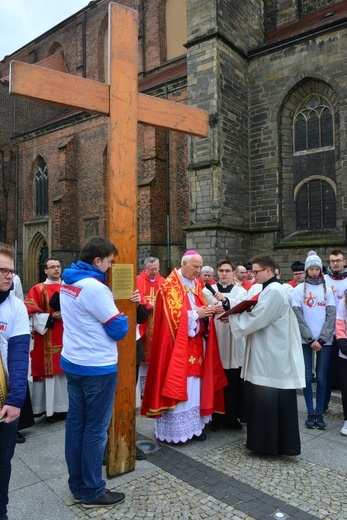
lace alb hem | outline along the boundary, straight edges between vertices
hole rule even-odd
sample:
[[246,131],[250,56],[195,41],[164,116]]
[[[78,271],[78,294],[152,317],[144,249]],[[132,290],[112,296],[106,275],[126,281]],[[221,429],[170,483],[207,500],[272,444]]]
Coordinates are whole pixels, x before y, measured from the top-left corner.
[[154,430],[156,439],[171,443],[184,443],[191,439],[195,435],[199,436],[207,423],[211,421],[211,416],[200,417],[200,406],[195,406],[187,410],[177,411],[177,407],[174,411],[165,412],[161,418],[155,419],[155,423]]

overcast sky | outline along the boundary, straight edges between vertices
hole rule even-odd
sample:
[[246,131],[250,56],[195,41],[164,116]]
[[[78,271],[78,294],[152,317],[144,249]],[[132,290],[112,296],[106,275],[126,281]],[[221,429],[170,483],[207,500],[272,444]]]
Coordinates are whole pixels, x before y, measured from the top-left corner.
[[84,7],[87,6],[90,0],[0,0],[0,60],[9,55]]

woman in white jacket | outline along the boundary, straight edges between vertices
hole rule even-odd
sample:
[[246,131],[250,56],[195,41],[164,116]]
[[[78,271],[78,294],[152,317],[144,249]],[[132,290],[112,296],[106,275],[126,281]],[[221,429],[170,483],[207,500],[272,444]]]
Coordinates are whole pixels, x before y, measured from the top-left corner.
[[[308,414],[305,426],[311,429],[315,427],[323,430],[327,427],[323,417],[323,411],[326,388],[327,371],[335,325],[336,310],[333,292],[326,284],[322,272],[322,261],[314,251],[309,251],[305,263],[305,274],[303,283],[294,288],[291,294],[292,306],[298,320],[300,331],[305,364],[305,372],[306,386],[303,390]],[[317,380],[316,393],[316,407],[313,402],[312,379],[312,352],[316,352],[316,376]]]

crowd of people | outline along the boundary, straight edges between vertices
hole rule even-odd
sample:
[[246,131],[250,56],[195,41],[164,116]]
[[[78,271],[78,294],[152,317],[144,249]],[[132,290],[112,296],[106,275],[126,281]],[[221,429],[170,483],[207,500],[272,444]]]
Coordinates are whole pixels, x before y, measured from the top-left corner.
[[[188,250],[182,255],[180,268],[176,268],[165,278],[161,275],[159,258],[152,256],[145,259],[130,300],[137,306],[136,345],[136,379],[139,383],[142,415],[154,420],[154,433],[157,441],[172,444],[206,440],[205,427],[216,432],[223,428],[240,431],[247,423],[247,448],[255,452],[272,455],[299,455],[301,450],[297,406],[297,389],[303,389],[307,411],[306,428],[325,429],[332,388],[341,388],[344,422],[340,434],[347,436],[347,270],[345,254],[340,250],[331,251],[327,270],[315,251],[309,251],[305,259],[291,263],[293,279],[283,283],[280,267],[270,255],[259,255],[236,265],[227,257],[219,260],[215,269],[205,263],[197,250]],[[35,424],[35,418],[43,415],[48,423],[66,419],[66,443],[65,454],[69,476],[68,482],[74,501],[88,508],[114,505],[124,501],[124,494],[107,490],[102,475],[102,467],[117,384],[117,342],[126,335],[129,327],[128,320],[116,307],[113,295],[106,283],[107,272],[118,250],[105,238],[93,237],[83,244],[78,262],[62,272],[60,261],[53,257],[47,259],[44,266],[46,280],[33,286],[24,299],[20,280],[14,269],[14,251],[9,245],[0,244],[0,520],[6,520],[11,462],[16,442],[26,442],[21,431]],[[30,394],[27,375],[29,367],[33,386]],[[136,460],[147,457],[136,448]],[[315,400],[313,382],[316,382]]]
[[[203,260],[197,251],[188,251],[183,255],[180,268],[173,271],[158,290],[151,329],[150,356],[146,361],[146,381],[140,414],[154,419],[154,432],[157,440],[173,444],[205,439],[204,424],[215,432],[221,428],[240,429],[247,423],[247,448],[260,453],[296,455],[300,453],[300,443],[297,408],[297,390],[303,389],[307,411],[306,428],[326,429],[325,415],[328,410],[332,387],[341,389],[345,420],[340,435],[347,435],[347,396],[345,386],[341,381],[347,369],[347,284],[347,268],[344,253],[334,249],[329,256],[329,266],[325,269],[321,258],[313,251],[308,251],[306,259],[294,261],[291,265],[293,279],[283,282],[280,266],[268,255],[256,255],[246,263],[235,265],[227,258],[218,261],[216,268],[203,264]],[[213,373],[218,376],[217,392],[206,411],[204,389],[207,380],[211,389],[216,382],[210,375],[210,356],[213,342],[217,341],[219,356]],[[220,398],[220,383],[223,387],[222,409]],[[224,383],[220,373],[220,360],[224,373]],[[345,340],[345,351],[338,346]],[[199,370],[193,367],[199,362]]]

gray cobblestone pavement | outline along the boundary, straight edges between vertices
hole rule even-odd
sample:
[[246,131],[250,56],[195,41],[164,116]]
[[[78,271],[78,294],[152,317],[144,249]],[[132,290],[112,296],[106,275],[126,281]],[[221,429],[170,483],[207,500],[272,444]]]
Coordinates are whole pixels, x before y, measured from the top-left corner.
[[[347,502],[346,498],[347,480],[347,438],[338,434],[343,422],[342,409],[338,392],[334,392],[333,400],[326,418],[327,430],[308,430],[304,427],[305,409],[302,395],[298,396],[302,447],[302,454],[297,457],[268,457],[255,454],[245,448],[246,426],[240,431],[221,430],[217,433],[206,429],[207,438],[206,442],[191,442],[175,447],[162,444],[160,450],[149,455],[146,460],[136,462],[135,471],[107,481],[107,487],[112,490],[123,491],[126,495],[125,503],[109,508],[84,509],[81,505],[74,505],[67,484],[67,471],[64,459],[64,422],[49,424],[39,419],[34,427],[23,432],[27,440],[24,444],[16,446],[10,492],[9,520],[59,520],[88,519],[101,520],[132,519],[181,519],[198,520],[207,518],[240,520],[281,518],[304,520],[315,519],[336,520],[347,519]],[[154,439],[152,420],[137,417],[137,439]]]

